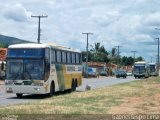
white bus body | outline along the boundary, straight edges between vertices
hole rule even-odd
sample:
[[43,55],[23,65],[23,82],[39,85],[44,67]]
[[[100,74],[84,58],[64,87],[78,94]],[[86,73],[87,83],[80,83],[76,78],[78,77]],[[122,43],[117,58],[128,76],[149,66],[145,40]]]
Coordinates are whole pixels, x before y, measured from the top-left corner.
[[133,72],[135,78],[139,78],[143,77],[148,78],[149,76],[149,64],[146,62],[144,61],[140,61],[142,62],[135,62]]
[[22,97],[23,94],[45,94],[50,93],[48,94],[52,95],[57,91],[62,91],[70,89],[73,91],[79,86],[82,84],[82,75],[81,56],[81,52],[78,50],[63,47],[54,45],[39,44],[33,43],[25,43],[27,44],[22,44],[10,45],[8,49],[7,60],[6,81],[5,79],[6,91],[8,93],[16,93],[18,97]]

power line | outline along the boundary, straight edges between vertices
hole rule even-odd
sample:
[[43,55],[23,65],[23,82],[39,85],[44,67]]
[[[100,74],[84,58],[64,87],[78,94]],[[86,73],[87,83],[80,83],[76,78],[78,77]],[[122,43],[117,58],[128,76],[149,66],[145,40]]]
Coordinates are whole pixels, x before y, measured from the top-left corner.
[[37,16],[33,15],[30,17],[33,17],[38,18],[39,22],[38,20],[38,40],[37,38],[39,44],[40,42],[40,35],[41,31],[40,28],[40,24],[41,18],[45,18],[49,16],[45,15],[47,16],[42,15],[40,16],[41,15]]
[[85,73],[87,78],[88,76],[88,37],[89,35],[93,35],[93,33],[81,33],[87,35],[87,39],[86,52],[87,52],[86,59],[86,66]]

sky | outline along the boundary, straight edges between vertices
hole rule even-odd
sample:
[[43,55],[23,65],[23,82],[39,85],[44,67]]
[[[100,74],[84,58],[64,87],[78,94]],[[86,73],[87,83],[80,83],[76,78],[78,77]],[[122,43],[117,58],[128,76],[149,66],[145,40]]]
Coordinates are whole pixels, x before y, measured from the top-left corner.
[[37,40],[38,18],[31,18],[31,15],[48,15],[48,18],[41,18],[41,43],[55,43],[64,46],[79,49],[85,52],[86,48],[86,35],[82,34],[82,32],[89,32],[94,34],[89,36],[89,46],[99,42],[105,47],[107,51],[111,51],[112,48],[119,45],[120,46],[120,56],[133,56],[133,53],[130,51],[137,51],[135,55],[144,57],[146,61],[151,61],[151,56],[154,63],[157,55],[157,38],[160,34],[160,30],[156,30],[155,28],[160,28],[160,0],[4,0],[0,0],[0,34],[15,37],[22,39],[31,41],[36,42]]

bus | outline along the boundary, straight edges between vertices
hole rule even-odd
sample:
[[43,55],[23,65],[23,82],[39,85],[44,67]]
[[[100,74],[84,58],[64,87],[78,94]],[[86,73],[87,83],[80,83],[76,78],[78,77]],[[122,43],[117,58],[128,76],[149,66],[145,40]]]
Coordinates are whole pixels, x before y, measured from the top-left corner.
[[158,76],[158,71],[157,64],[155,63],[149,63],[150,75],[151,76]]
[[149,64],[148,63],[144,61],[139,61],[141,62],[135,62],[134,64],[133,73],[135,78],[139,78],[143,77],[147,78],[151,75],[148,74],[150,73],[149,70]]
[[26,43],[24,44],[20,44],[10,45],[8,48],[7,58],[6,73],[6,78],[5,83],[6,89],[6,93],[16,93],[17,97],[22,97],[24,93],[25,94],[47,94],[51,96],[54,95],[55,92],[59,91],[63,91],[67,90],[74,91],[76,90],[76,87],[80,86],[82,83],[82,58],[80,50],[68,48],[51,44],[50,45],[44,44],[30,43]]

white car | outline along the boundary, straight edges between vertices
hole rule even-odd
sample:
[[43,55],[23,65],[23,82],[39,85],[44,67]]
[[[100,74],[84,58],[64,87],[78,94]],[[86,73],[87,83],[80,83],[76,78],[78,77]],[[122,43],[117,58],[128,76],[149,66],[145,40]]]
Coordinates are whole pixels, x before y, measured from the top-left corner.
[[127,72],[127,76],[132,76],[132,72],[128,71],[130,72]]

